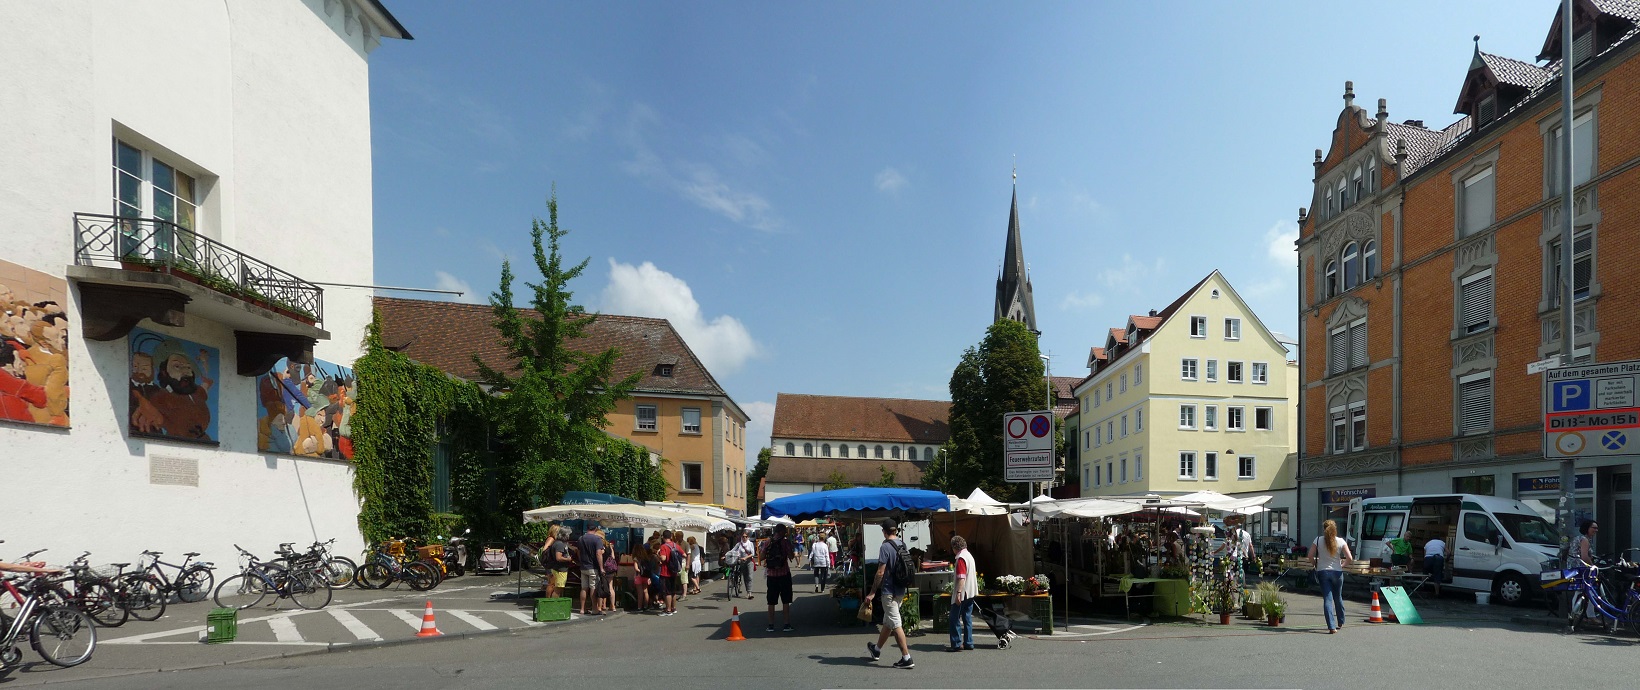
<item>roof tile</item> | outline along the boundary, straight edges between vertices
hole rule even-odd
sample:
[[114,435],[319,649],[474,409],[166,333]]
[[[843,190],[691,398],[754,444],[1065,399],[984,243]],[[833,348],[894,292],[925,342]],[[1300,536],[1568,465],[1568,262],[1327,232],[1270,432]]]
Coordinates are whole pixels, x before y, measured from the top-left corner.
[[938,445],[949,439],[950,402],[904,399],[831,396],[779,393],[777,399],[771,435],[777,438],[855,440],[929,444]]
[[917,486],[921,484],[922,470],[915,463],[898,460],[851,459],[775,456],[771,459],[764,481],[772,483],[823,484],[830,482],[833,472],[841,473],[845,482],[863,485],[879,481],[883,468],[894,472],[896,483],[901,486]]

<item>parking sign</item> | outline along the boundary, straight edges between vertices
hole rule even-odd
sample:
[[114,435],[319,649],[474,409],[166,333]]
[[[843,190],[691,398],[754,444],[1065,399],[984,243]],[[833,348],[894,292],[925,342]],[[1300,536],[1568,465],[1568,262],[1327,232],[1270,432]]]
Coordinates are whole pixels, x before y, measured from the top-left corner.
[[1634,447],[1629,445],[1630,440],[1640,440],[1640,403],[1636,396],[1637,385],[1640,381],[1640,359],[1596,365],[1550,369],[1545,374],[1543,397],[1545,457],[1558,459],[1630,455],[1639,452],[1640,441]]

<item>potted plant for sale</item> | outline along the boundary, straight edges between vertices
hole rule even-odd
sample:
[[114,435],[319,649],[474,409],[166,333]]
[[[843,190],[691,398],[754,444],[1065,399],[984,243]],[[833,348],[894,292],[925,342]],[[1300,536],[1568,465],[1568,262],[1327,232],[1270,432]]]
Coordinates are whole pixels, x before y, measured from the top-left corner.
[[1214,611],[1220,615],[1220,621],[1222,625],[1228,625],[1235,609],[1235,588],[1226,564],[1221,558],[1215,565],[1214,582],[1212,594]]
[[1264,605],[1268,625],[1272,627],[1277,626],[1284,623],[1285,605],[1284,600],[1278,600]]
[[1285,602],[1278,584],[1274,582],[1262,582],[1257,585],[1255,594],[1263,610],[1261,617],[1266,619],[1271,626],[1277,625],[1285,613]]

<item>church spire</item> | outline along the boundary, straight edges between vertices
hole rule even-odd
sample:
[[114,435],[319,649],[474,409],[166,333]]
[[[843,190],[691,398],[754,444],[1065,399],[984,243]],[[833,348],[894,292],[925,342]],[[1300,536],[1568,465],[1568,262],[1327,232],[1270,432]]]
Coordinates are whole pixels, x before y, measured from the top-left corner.
[[1008,319],[1022,323],[1034,333],[1039,333],[1035,319],[1032,289],[1023,254],[1022,238],[1020,230],[1017,197],[1017,169],[1014,173],[1014,188],[1012,196],[1002,274],[997,281],[994,311],[994,322]]

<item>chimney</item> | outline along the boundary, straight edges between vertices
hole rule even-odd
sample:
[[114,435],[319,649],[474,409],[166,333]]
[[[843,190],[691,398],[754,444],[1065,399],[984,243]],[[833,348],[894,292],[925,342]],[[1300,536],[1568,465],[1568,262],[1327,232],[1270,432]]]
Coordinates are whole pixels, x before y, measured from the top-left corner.
[[1149,317],[1156,317],[1157,315],[1157,310],[1153,309],[1150,309],[1148,313]]
[[1416,127],[1421,128],[1425,128],[1425,122],[1421,120],[1408,119],[1403,122],[1404,125]]
[[1344,97],[1346,108],[1353,107],[1353,101],[1355,97],[1353,86],[1353,81],[1346,81]]

